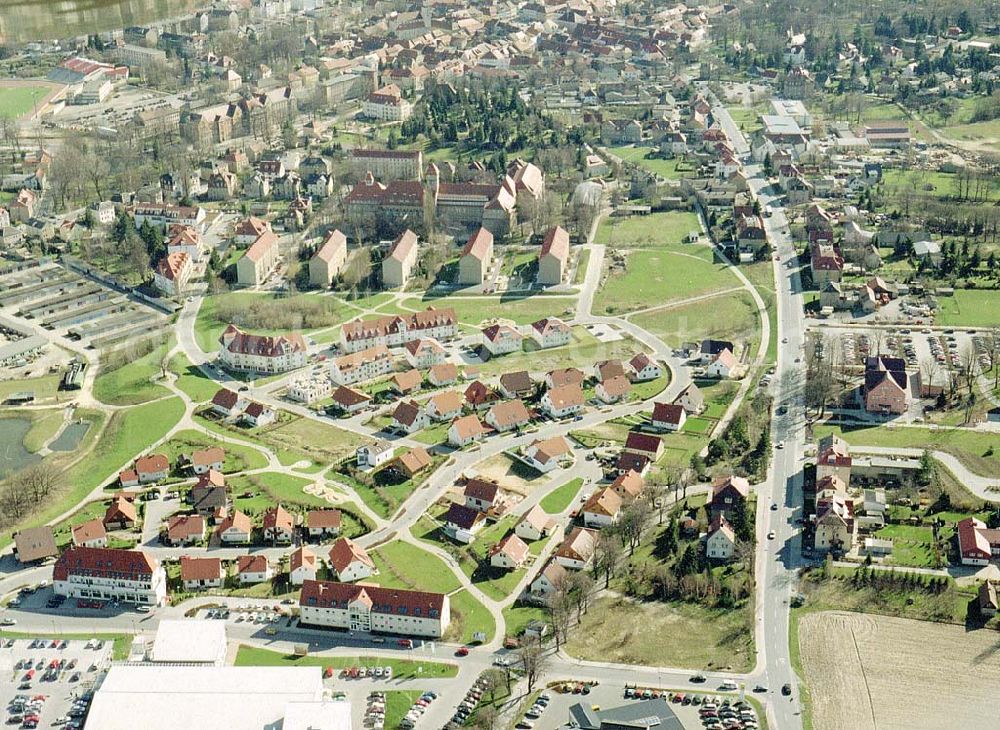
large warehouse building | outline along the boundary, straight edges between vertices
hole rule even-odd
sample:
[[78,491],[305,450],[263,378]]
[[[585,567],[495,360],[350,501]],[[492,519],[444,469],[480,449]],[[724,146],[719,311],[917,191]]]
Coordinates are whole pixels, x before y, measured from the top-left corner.
[[201,730],[208,728],[229,730],[351,730],[350,703],[343,701],[324,700],[321,667],[236,667],[147,665],[113,666],[97,690],[84,730]]

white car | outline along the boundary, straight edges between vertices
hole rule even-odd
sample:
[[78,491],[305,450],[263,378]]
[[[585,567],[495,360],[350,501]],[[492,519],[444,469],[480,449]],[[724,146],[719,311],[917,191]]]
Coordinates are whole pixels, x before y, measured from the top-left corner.
[[770,541],[771,540],[775,539],[776,535],[775,531],[773,530],[768,533],[767,537]]
[[784,444],[783,440],[781,440],[777,442],[776,447],[778,449],[782,449],[784,448]]
[[3,617],[0,621],[0,625],[5,626],[13,626],[17,623],[15,619],[10,617]]

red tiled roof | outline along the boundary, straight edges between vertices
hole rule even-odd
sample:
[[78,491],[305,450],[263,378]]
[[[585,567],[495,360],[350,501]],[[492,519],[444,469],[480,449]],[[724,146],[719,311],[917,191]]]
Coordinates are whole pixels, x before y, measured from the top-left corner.
[[222,561],[218,558],[198,558],[186,556],[180,557],[180,572],[182,581],[211,580],[222,578]]
[[133,580],[151,576],[159,566],[159,561],[142,551],[104,548],[70,547],[60,557],[53,569],[53,581],[65,581],[72,575],[117,578]]
[[352,602],[360,600],[370,605],[372,613],[394,614],[435,618],[440,617],[444,608],[445,598],[444,594],[418,591],[414,591],[366,585],[357,585],[333,582],[305,580],[300,595],[300,606],[309,606],[344,609]]
[[331,547],[329,551],[329,562],[334,571],[339,574],[348,568],[350,564],[357,561],[366,565],[374,571],[375,565],[365,549],[348,538],[341,536]]

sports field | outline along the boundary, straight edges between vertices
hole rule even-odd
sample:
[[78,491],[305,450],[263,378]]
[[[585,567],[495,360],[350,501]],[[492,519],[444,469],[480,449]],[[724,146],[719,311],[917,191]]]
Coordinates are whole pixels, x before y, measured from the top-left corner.
[[52,87],[45,85],[28,85],[18,84],[14,85],[2,84],[0,88],[0,116],[11,118],[18,118],[34,111],[36,100],[39,107],[48,94],[52,91]]

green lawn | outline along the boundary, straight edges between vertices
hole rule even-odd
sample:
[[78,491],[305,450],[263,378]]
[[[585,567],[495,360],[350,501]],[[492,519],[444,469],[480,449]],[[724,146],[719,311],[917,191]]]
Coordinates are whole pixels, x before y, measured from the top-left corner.
[[817,440],[831,432],[836,433],[853,445],[940,450],[955,456],[970,470],[983,476],[994,477],[1000,470],[1000,434],[960,429],[929,429],[917,427],[894,428],[876,427],[863,427],[855,428],[831,426],[821,426],[814,429]]
[[632,163],[666,180],[678,180],[684,177],[694,176],[694,170],[691,164],[678,158],[664,159],[646,156],[654,151],[651,147],[631,146],[614,147],[608,148],[609,152],[627,162]]
[[585,249],[580,252],[573,280],[573,285],[582,285],[586,277],[591,252],[590,249]]
[[[599,223],[595,242],[617,248],[632,248],[644,246],[662,246],[668,244],[680,246],[685,237],[692,231],[701,231],[697,215],[693,212],[679,211],[672,211],[625,217],[606,217]],[[710,251],[706,247],[702,247],[706,251]]]
[[227,473],[264,468],[268,462],[262,453],[251,447],[238,444],[220,442],[214,437],[195,430],[185,430],[177,433],[156,452],[168,455],[172,468],[177,462],[178,458],[182,455],[190,455],[192,451],[217,446],[224,448],[227,456],[223,464],[223,472]]
[[36,403],[52,400],[60,400],[69,401],[75,398],[73,391],[59,392],[60,374],[52,374],[33,378],[0,380],[0,403],[12,394],[27,391],[34,391]]
[[408,298],[401,301],[402,309],[421,311],[431,306],[440,309],[453,307],[460,322],[476,328],[487,319],[500,318],[512,320],[518,324],[528,324],[544,317],[568,317],[575,309],[575,297],[540,295],[525,297],[499,297],[493,296],[469,297]]
[[369,441],[360,435],[339,428],[323,420],[294,416],[286,412],[281,412],[279,421],[274,424],[260,428],[248,428],[221,422],[202,413],[196,414],[195,419],[199,424],[215,432],[240,438],[273,450],[282,465],[290,466],[302,461],[310,462],[310,466],[303,471],[317,471],[332,463],[337,463],[354,454],[358,446]]
[[742,270],[757,290],[764,302],[766,309],[770,326],[770,337],[766,357],[766,364],[775,364],[777,357],[778,329],[776,291],[773,266],[771,261],[766,261],[743,266]]
[[943,135],[955,140],[967,142],[975,142],[991,148],[996,151],[1000,151],[1000,118],[987,121],[949,126],[940,130]]
[[459,641],[463,643],[471,643],[474,639],[474,634],[481,632],[486,635],[485,642],[491,641],[496,632],[496,624],[489,610],[463,589],[450,596],[450,605],[452,622],[445,636],[445,640]]
[[397,728],[414,703],[421,696],[421,691],[417,690],[394,690],[385,693],[385,712],[383,728]]
[[461,587],[458,579],[447,565],[438,557],[414,545],[397,540],[381,546],[370,553],[379,570],[379,575],[372,578],[373,581],[388,587],[412,589],[449,593]]
[[542,509],[547,513],[551,515],[559,514],[568,508],[573,502],[583,483],[582,478],[576,478],[566,482],[545,496],[539,503]]
[[177,353],[170,362],[170,370],[178,375],[176,383],[177,387],[184,392],[195,402],[202,402],[210,400],[218,390],[220,386],[200,370],[192,365],[187,356],[182,353]]
[[997,311],[1000,304],[1000,291],[994,290],[981,290],[957,289],[953,296],[937,297],[939,308],[934,324],[945,326],[986,327],[996,327],[1000,321]]
[[309,666],[330,667],[337,669],[355,666],[392,666],[393,678],[444,678],[457,676],[458,668],[455,664],[449,663],[389,658],[381,656],[337,657],[287,655],[276,651],[245,645],[240,645],[233,665],[238,666],[258,666],[281,667]]
[[517,636],[521,634],[526,626],[532,621],[537,620],[549,622],[549,615],[547,609],[537,606],[533,606],[513,604],[503,609],[502,613],[505,623],[505,632],[506,636]]
[[312,292],[294,295],[290,297],[258,292],[229,292],[204,298],[195,325],[196,340],[203,351],[213,352],[219,349],[218,337],[230,322],[259,334],[280,334],[291,330],[304,332],[333,326],[357,317],[361,314],[357,307],[375,307],[389,299],[389,294],[381,293],[351,301],[357,306],[352,306],[339,297]]
[[[63,482],[67,488],[58,491],[44,507],[18,526],[23,528],[45,524],[82,501],[87,495],[119,470],[125,463],[148,450],[150,445],[164,436],[180,419],[185,409],[180,398],[174,397],[114,412],[102,433],[97,425],[104,416],[96,411],[94,416],[86,416],[95,423],[85,438],[87,444],[94,444],[93,451],[65,472]],[[13,540],[8,532],[0,540],[1,549]]]
[[111,405],[130,405],[144,403],[171,394],[167,388],[153,381],[161,376],[161,362],[171,347],[171,342],[163,342],[138,359],[121,361],[123,366],[106,372],[103,366],[94,383],[94,395],[98,400]]
[[447,441],[450,422],[432,422],[430,425],[413,434],[412,438],[421,443],[432,446],[441,444]]
[[0,116],[15,119],[27,114],[31,114],[53,88],[45,85],[32,85],[30,86],[0,86]]

